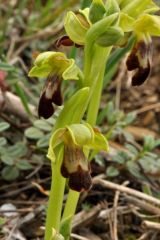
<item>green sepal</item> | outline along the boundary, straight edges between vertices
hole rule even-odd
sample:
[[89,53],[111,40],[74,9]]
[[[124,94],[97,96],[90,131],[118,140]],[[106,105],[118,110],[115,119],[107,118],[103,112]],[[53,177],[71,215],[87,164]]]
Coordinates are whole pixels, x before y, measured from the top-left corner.
[[89,17],[89,8],[84,8],[86,9],[79,9],[79,13],[86,19],[87,24],[91,25],[91,23]]
[[108,47],[114,45],[116,45],[118,41],[119,41],[123,38],[124,34],[124,33],[121,28],[117,26],[112,26],[114,27],[110,27],[102,34],[96,39],[96,43],[101,46],[104,47]]
[[160,16],[151,15],[147,14],[143,14],[145,15],[140,16],[137,21],[136,20],[133,26],[133,28],[137,36],[141,36],[142,34],[146,34],[147,36],[147,34],[151,36],[160,36]]
[[133,25],[135,21],[136,20],[128,15],[128,14],[121,12],[120,14],[119,27],[120,27],[122,28],[124,32],[129,32],[133,31]]
[[129,15],[134,18],[136,18],[140,15],[146,12],[148,13],[152,13],[158,11],[159,9],[159,7],[151,0],[136,0],[132,1],[134,0],[127,1],[123,0],[125,1],[122,1],[121,7],[121,11],[128,14]]
[[82,14],[77,15],[71,11],[69,11],[66,16],[64,23],[64,26],[67,34],[71,40],[77,44],[82,45],[84,45],[85,41],[85,36],[87,31],[89,27],[89,24],[85,18]]
[[106,9],[104,4],[102,0],[93,0],[89,10],[89,18],[90,20],[93,24],[98,21],[101,20],[106,12]]
[[112,14],[120,12],[120,9],[118,4],[116,0],[107,0],[106,5],[106,16],[108,16]]

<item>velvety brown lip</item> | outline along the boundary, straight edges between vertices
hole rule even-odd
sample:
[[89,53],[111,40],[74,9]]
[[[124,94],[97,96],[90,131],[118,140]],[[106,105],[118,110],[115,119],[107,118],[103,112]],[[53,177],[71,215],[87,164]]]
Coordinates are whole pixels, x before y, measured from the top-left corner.
[[126,63],[128,71],[131,71],[135,70],[135,73],[133,74],[132,81],[132,85],[134,86],[138,86],[144,83],[147,78],[149,77],[151,68],[151,56],[152,52],[151,45],[150,43],[147,44],[143,41],[139,41],[141,42],[137,42],[133,48],[132,51],[128,57]]
[[52,116],[54,112],[54,110],[53,103],[59,106],[62,105],[63,99],[62,101],[61,88],[61,80],[58,76],[54,75],[49,75],[44,85],[40,98],[38,108],[38,113],[39,117],[43,117],[46,119]]

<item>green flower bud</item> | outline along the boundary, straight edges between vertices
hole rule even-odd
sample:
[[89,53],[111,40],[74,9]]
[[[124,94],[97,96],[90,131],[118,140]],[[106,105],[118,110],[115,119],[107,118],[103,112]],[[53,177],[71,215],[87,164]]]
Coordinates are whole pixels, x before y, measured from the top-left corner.
[[106,7],[106,15],[108,16],[114,13],[116,13],[120,12],[120,9],[118,4],[116,0],[107,0]]
[[90,20],[93,24],[98,21],[101,20],[106,12],[105,6],[102,0],[93,0],[89,10],[89,18]]
[[101,46],[104,47],[108,47],[114,45],[116,45],[118,42],[119,41],[123,38],[124,34],[124,33],[120,27],[116,26],[112,27],[110,27],[102,34],[96,39],[96,43]]

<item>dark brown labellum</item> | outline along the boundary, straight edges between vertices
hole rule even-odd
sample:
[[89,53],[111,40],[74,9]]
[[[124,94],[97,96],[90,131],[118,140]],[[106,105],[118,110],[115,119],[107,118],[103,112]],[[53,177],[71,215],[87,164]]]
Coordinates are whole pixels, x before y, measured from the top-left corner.
[[49,75],[49,76],[46,81],[42,91],[42,93],[40,97],[38,109],[38,113],[39,117],[42,117],[47,118],[51,117],[54,112],[54,108],[52,104],[53,103],[57,105],[61,105],[62,104],[61,87],[61,79],[59,79],[59,77],[55,75]]
[[82,171],[84,170],[80,167],[82,166],[78,166],[77,172],[71,173],[69,177],[69,186],[72,190],[80,192],[83,191],[87,191],[91,188],[92,184],[92,180],[90,175],[88,171]]
[[52,116],[54,112],[54,108],[52,104],[52,101],[51,100],[46,98],[45,95],[45,93],[43,93],[40,98],[38,108],[38,113],[39,117],[43,117],[43,118],[47,119]]
[[63,177],[68,178],[69,178],[69,187],[73,190],[80,192],[81,191],[86,190],[86,191],[90,189],[92,184],[92,180],[90,174],[90,167],[88,162],[83,152],[83,149],[80,148],[75,146],[75,147],[64,146],[64,153],[63,162],[61,166],[61,173]]
[[131,53],[128,57],[126,62],[127,68],[130,71],[136,70],[132,78],[132,85],[134,86],[138,86],[144,83],[147,78],[149,77],[151,66],[151,52],[152,54],[151,44],[149,43],[147,44],[143,41],[139,41],[141,42],[137,42],[133,48]]
[[134,75],[132,78],[132,86],[138,86],[144,83],[145,81],[148,77],[150,73],[150,65],[148,61],[148,65],[147,68],[139,68],[139,69]]

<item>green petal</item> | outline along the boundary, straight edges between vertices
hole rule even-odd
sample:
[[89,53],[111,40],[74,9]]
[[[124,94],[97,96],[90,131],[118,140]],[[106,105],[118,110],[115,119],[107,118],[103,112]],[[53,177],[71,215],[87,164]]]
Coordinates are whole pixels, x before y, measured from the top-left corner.
[[147,14],[140,16],[139,18],[134,24],[134,30],[136,33],[138,35],[142,33],[144,34],[148,34],[152,36],[160,36],[160,18],[159,16],[155,16]]
[[86,21],[85,23],[85,19],[81,14],[81,18],[82,18],[80,21],[80,14],[79,17],[77,15],[70,11],[71,12],[68,12],[66,17],[65,19],[64,26],[67,34],[73,42],[74,42],[80,45],[84,45],[85,41],[85,36],[89,26],[87,27],[88,22]]
[[52,135],[50,139],[48,153],[47,152],[47,156],[51,161],[55,162],[56,159],[54,150],[57,146],[63,142],[64,135],[66,131],[66,128],[61,128],[57,130],[52,134]]

